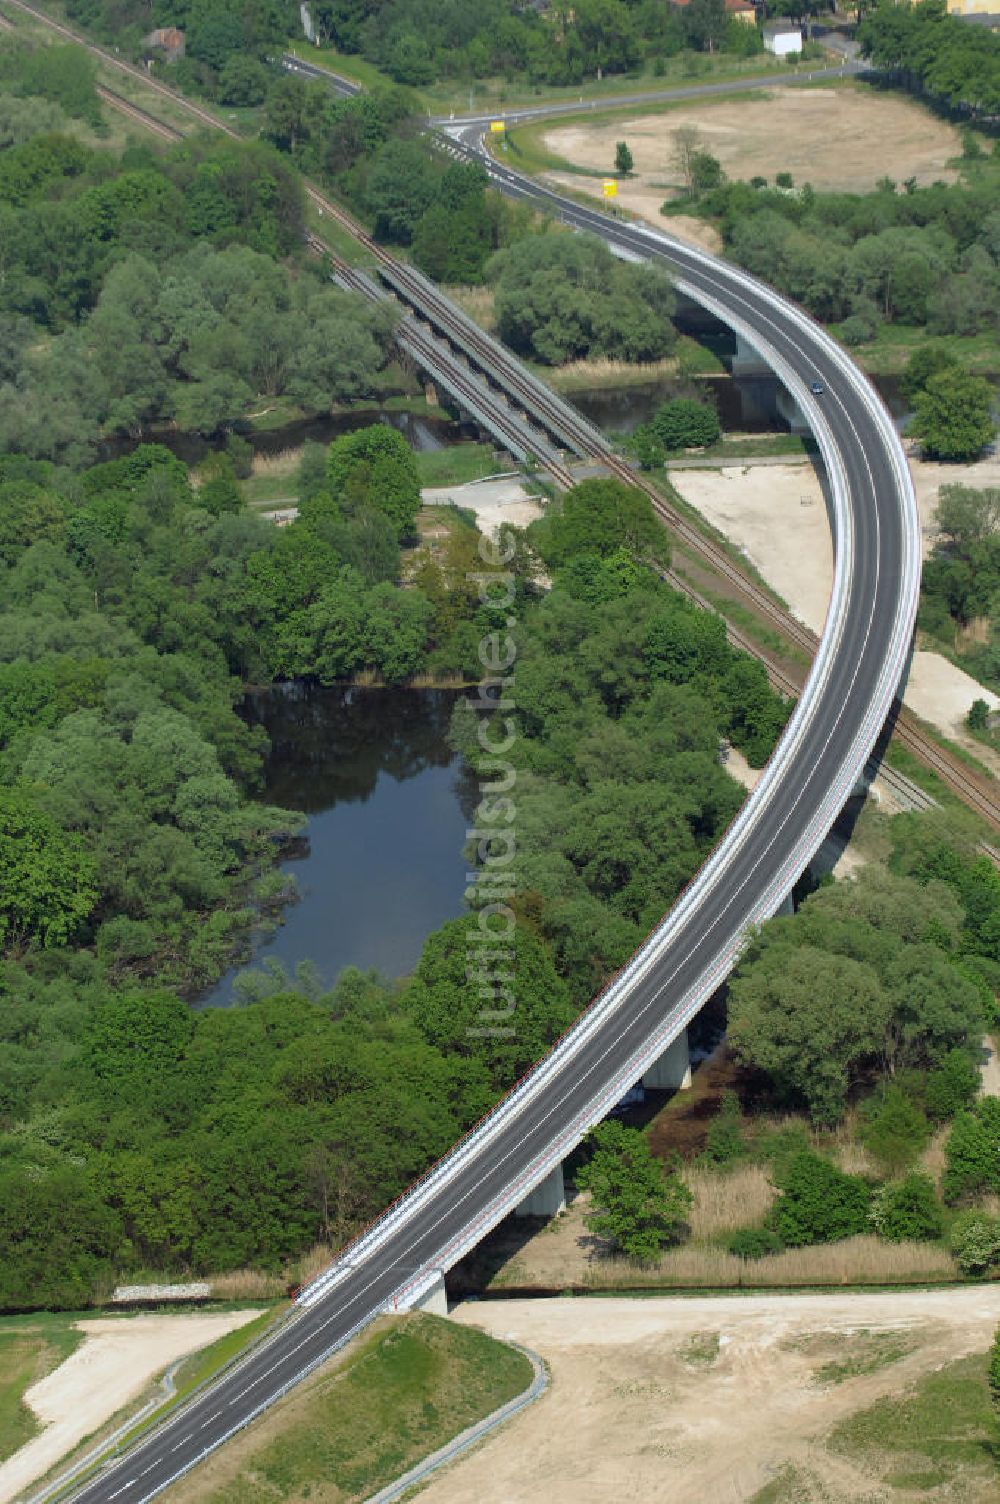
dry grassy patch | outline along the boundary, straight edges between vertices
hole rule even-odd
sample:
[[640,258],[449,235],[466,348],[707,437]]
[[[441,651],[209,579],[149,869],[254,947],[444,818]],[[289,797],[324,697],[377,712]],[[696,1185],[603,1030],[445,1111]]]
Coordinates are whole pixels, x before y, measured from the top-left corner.
[[958,1278],[957,1266],[949,1253],[937,1247],[915,1242],[888,1244],[871,1235],[861,1235],[835,1243],[788,1250],[756,1260],[744,1260],[721,1249],[689,1246],[668,1250],[656,1265],[642,1266],[621,1258],[605,1258],[584,1268],[581,1283],[593,1289],[690,1288],[765,1288],[950,1281]]
[[284,477],[292,474],[297,470],[302,458],[303,446],[288,447],[274,454],[254,453],[251,464],[251,472],[253,476],[279,476]]
[[288,1280],[280,1274],[274,1274],[250,1268],[245,1268],[211,1276],[210,1283],[213,1297],[221,1300],[236,1301],[280,1298],[285,1295]]
[[636,195],[661,201],[679,180],[672,134],[679,126],[695,126],[706,149],[719,159],[729,177],[746,180],[758,173],[772,180],[781,171],[791,172],[796,184],[809,182],[818,190],[868,192],[887,173],[899,182],[912,176],[922,185],[938,179],[954,180],[955,172],[948,164],[962,152],[959,131],[903,96],[849,86],[811,89],[771,88],[751,98],[699,101],[669,111],[591,123],[585,121],[552,125],[540,133],[544,149],[578,168],[613,161],[616,141],[626,139],[635,159],[635,175],[621,183],[618,196],[627,207],[637,207]]
[[678,1355],[683,1363],[690,1367],[699,1368],[709,1367],[715,1364],[719,1357],[721,1342],[720,1332],[694,1333],[678,1350]]
[[559,391],[585,390],[608,387],[639,386],[655,383],[678,374],[679,365],[675,356],[653,362],[634,363],[602,357],[571,361],[564,365],[545,369],[543,374],[547,384]]
[[744,1227],[756,1225],[763,1221],[778,1195],[766,1169],[760,1165],[746,1164],[726,1173],[695,1168],[685,1171],[684,1178],[694,1197],[694,1203],[688,1218],[692,1237],[697,1240],[708,1240]]
[[491,331],[495,328],[494,293],[492,287],[480,286],[456,285],[444,289],[454,302],[476,323],[484,330]]
[[907,1329],[865,1329],[854,1332],[822,1330],[801,1335],[782,1344],[785,1350],[797,1352],[808,1358],[823,1360],[812,1372],[812,1382],[822,1385],[837,1385],[849,1379],[876,1372],[899,1361],[924,1345],[928,1333]]

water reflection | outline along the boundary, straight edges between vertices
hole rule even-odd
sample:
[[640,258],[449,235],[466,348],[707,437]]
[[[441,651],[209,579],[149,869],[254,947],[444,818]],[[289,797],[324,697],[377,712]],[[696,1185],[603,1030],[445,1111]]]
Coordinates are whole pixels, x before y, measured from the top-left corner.
[[[447,743],[446,734],[457,691],[369,689],[292,684],[249,695],[245,706],[249,721],[263,726],[271,740],[264,799],[308,814],[306,854],[282,865],[298,882],[300,898],[285,911],[283,924],[254,950],[253,965],[273,957],[291,974],[303,959],[313,962],[325,987],[347,966],[373,967],[390,978],[412,970],[428,934],[462,910],[466,866],[462,852],[476,797],[474,781]],[[197,1006],[226,1006],[233,1002],[234,967]]]
[[[329,443],[341,435],[382,421],[402,433],[412,448],[418,452],[437,450],[468,437],[468,433],[459,422],[435,416],[372,407],[354,409],[344,413],[322,415],[289,423],[272,430],[237,429],[250,444],[254,454],[266,456],[297,448],[307,442]],[[155,431],[137,439],[123,436],[106,440],[100,447],[100,459],[106,460],[129,454],[141,443],[157,442],[168,448],[189,466],[198,465],[211,453],[224,448],[226,439],[221,435],[207,436],[174,430]]]

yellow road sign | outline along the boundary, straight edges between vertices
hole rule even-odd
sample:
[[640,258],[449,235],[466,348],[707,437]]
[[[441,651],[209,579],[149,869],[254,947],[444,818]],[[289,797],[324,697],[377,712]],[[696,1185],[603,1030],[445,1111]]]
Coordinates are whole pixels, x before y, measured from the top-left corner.
[[490,129],[492,134],[496,135],[505,134],[505,122],[502,120],[495,120],[491,122]]
[[617,180],[613,179],[603,181],[603,193],[606,198],[616,197],[618,192],[618,185]]

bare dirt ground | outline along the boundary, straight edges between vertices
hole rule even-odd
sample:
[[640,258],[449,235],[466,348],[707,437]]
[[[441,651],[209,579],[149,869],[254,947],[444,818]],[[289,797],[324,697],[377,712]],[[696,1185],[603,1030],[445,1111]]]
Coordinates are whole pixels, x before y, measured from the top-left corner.
[[[666,197],[675,190],[660,177],[640,175],[635,178],[619,181],[618,202],[626,208],[682,241],[713,253],[722,251],[722,239],[715,227],[693,216],[660,214],[660,209]],[[568,189],[576,192],[589,191],[596,196],[600,190],[596,183],[588,190],[585,186],[586,181],[574,174],[553,171],[543,174],[543,181],[558,189]],[[572,153],[561,151],[561,155],[574,161]]]
[[[546,149],[579,167],[611,170],[617,141],[626,140],[635,158],[635,176],[619,183],[620,204],[663,226],[660,205],[679,185],[671,133],[681,126],[697,127],[706,149],[719,159],[729,178],[746,179],[759,174],[773,181],[778,172],[790,172],[797,186],[809,181],[817,189],[865,192],[887,173],[900,182],[912,177],[922,184],[956,176],[946,164],[962,150],[958,131],[907,99],[850,88],[791,89],[770,87],[765,98],[704,102],[658,114],[596,124],[576,123],[554,127],[543,135]],[[704,229],[675,223],[672,228],[682,238],[690,238]],[[582,180],[567,175],[562,182],[579,190]]]
[[936,522],[938,496],[942,486],[961,484],[980,489],[1000,486],[1000,455],[995,455],[970,464],[961,466],[918,460],[910,455],[910,466],[916,492],[921,521],[923,540],[923,557],[928,557],[938,539]]
[[[668,1501],[684,1504],[735,1504],[748,1499],[788,1463],[803,1467],[819,1483],[814,1499],[844,1504],[888,1498],[872,1476],[824,1447],[823,1439],[838,1421],[961,1357],[987,1349],[1000,1314],[1000,1285],[972,1289],[831,1295],[774,1295],[681,1299],[540,1300],[469,1304],[457,1308],[455,1319],[480,1326],[498,1338],[520,1340],[547,1360],[552,1381],[545,1395],[474,1452],[432,1482],[421,1496],[429,1504],[586,1504]],[[885,1366],[834,1385],[816,1380],[821,1365],[872,1344],[886,1356]],[[962,1495],[971,1504],[988,1495]]]
[[86,1437],[94,1432],[145,1389],[153,1378],[174,1363],[255,1319],[259,1312],[253,1309],[221,1313],[84,1319],[77,1324],[86,1339],[67,1360],[25,1392],[25,1401],[45,1429],[0,1466],[0,1504],[17,1497],[31,1481],[44,1475]]
[[522,529],[542,514],[540,501],[528,492],[517,478],[422,490],[422,500],[425,505],[455,505],[475,512],[478,526],[484,534],[494,535],[502,523],[509,523]]
[[[832,587],[832,547],[826,510],[819,482],[811,467],[795,465],[763,467],[730,466],[717,470],[672,470],[670,479],[682,496],[744,553],[800,620],[817,632],[822,630]],[[1000,757],[967,733],[963,720],[975,698],[983,698],[994,709],[1000,700],[970,676],[937,653],[916,652],[913,660],[904,700],[916,714],[975,755],[996,776],[1000,776]],[[992,465],[1000,479],[1000,462],[990,461],[968,467],[932,465],[911,461],[927,548],[934,541],[936,496],[942,483],[991,484]]]

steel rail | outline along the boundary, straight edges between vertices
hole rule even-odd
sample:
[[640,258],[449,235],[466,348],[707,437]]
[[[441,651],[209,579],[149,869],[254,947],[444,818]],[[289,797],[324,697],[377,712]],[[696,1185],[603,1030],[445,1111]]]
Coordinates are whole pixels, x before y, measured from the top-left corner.
[[[397,343],[483,427],[487,429],[518,460],[538,459],[563,489],[571,488],[573,480],[560,455],[530,420],[504,401],[498,399],[490,383],[483,375],[475,374],[455,355],[452,345],[441,340],[416,320],[414,314],[406,314],[395,331]],[[334,281],[371,301],[380,301],[387,296],[365,273],[345,263],[314,233],[306,236],[307,246],[314,255],[327,257],[334,269]]]

